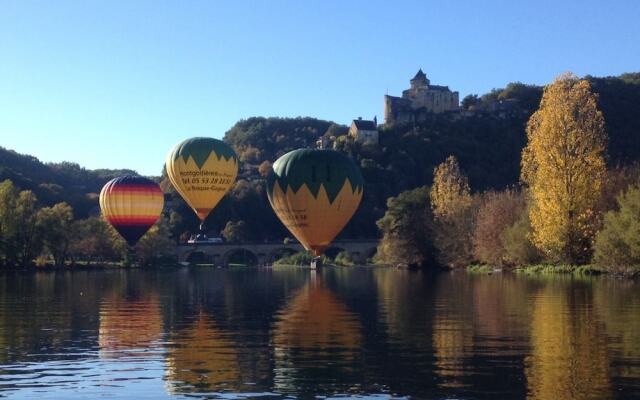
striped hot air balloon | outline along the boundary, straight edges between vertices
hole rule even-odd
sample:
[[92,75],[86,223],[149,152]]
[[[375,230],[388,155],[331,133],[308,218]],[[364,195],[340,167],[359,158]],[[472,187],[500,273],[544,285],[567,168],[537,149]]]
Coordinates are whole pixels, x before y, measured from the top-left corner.
[[168,177],[175,189],[195,212],[202,223],[235,182],[238,171],[238,159],[232,148],[222,141],[213,138],[201,137],[195,137],[184,141],[176,145],[169,153],[165,163]]
[[315,256],[320,256],[349,221],[357,209],[362,198],[364,181],[358,167],[344,154],[333,150],[299,149],[283,155],[273,165],[267,186],[268,199],[277,216],[289,230],[303,245],[306,249],[313,252]]
[[119,233],[127,242],[131,246],[135,245],[138,241],[160,217],[164,206],[164,196],[158,184],[146,178],[138,176],[121,176],[113,179],[105,184],[100,193],[100,206],[104,217]]

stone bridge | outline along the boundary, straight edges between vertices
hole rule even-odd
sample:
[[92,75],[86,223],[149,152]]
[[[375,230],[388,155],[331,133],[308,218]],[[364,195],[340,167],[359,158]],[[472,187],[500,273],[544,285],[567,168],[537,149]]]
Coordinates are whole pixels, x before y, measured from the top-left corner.
[[[297,242],[288,244],[281,242],[248,242],[239,244],[235,243],[212,243],[182,244],[177,247],[177,254],[179,262],[213,264],[221,266],[227,266],[234,263],[253,265],[269,265],[281,257],[303,251],[303,246]],[[347,251],[355,263],[364,263],[375,254],[378,243],[378,239],[365,239],[361,240],[336,240],[324,253],[333,259],[341,251]]]

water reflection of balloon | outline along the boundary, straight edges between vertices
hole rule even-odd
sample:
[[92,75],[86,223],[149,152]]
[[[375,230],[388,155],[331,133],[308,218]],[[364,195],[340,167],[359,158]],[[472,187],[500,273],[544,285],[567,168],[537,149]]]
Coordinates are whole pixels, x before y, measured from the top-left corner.
[[169,382],[169,389],[171,393],[178,392],[207,391],[227,389],[232,389],[240,380],[240,371],[234,342],[215,326],[215,323],[204,314],[200,314],[194,324],[183,331],[178,332],[171,340],[171,347],[167,350],[166,366],[167,364],[166,378]]
[[196,137],[184,141],[176,145],[169,153],[166,160],[166,169],[168,177],[176,190],[194,211],[202,223],[219,202],[234,183],[238,172],[238,160],[234,151],[225,143],[214,138]]
[[105,184],[100,193],[100,206],[104,217],[118,232],[127,242],[132,247],[149,229],[160,218],[164,204],[164,197],[158,184],[146,178],[138,176],[121,176],[113,179]]
[[100,357],[107,358],[116,356],[123,351],[143,352],[155,346],[162,334],[162,319],[160,303],[156,295],[150,295],[144,298],[130,300],[117,296],[113,296],[103,301],[100,307],[100,320],[99,335]]
[[[279,390],[286,391],[300,389],[299,385],[312,376],[317,381],[318,375],[329,379],[328,384],[334,385],[342,381],[348,382],[348,372],[351,372],[360,352],[362,341],[362,327],[357,317],[329,290],[318,282],[312,282],[297,292],[289,301],[284,309],[279,312],[278,320],[274,326],[272,339],[274,344],[275,370],[275,387]],[[322,386],[322,381],[313,384]]]
[[291,233],[309,250],[319,257],[329,246],[331,242],[344,227],[356,211],[363,195],[363,178],[357,166],[344,154],[331,150],[297,149],[284,155],[274,162],[268,182],[268,198],[276,214]]

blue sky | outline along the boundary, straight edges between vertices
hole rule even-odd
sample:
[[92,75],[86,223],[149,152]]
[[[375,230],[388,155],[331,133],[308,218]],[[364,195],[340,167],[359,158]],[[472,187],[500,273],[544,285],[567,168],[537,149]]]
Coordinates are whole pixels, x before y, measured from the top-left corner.
[[73,161],[89,168],[133,168],[144,174],[158,175],[171,145],[191,136],[221,137],[237,120],[253,116],[311,116],[347,124],[357,116],[382,118],[383,94],[400,94],[419,67],[423,69],[434,84],[448,85],[462,96],[471,93],[481,94],[512,81],[545,84],[564,71],[602,76],[640,70],[640,1],[299,1],[93,1],[54,1],[0,0],[0,146],[36,156],[44,161]]

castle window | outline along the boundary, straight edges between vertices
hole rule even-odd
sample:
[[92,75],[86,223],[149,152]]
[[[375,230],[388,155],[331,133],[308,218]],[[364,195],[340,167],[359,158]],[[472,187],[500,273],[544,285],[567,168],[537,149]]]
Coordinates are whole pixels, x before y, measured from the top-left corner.
[[331,176],[330,167],[327,163],[326,167],[327,177],[327,182],[330,182],[331,180]]
[[312,178],[311,176],[312,182],[314,182],[315,183],[317,179],[316,176],[316,168],[314,164],[312,167]]

